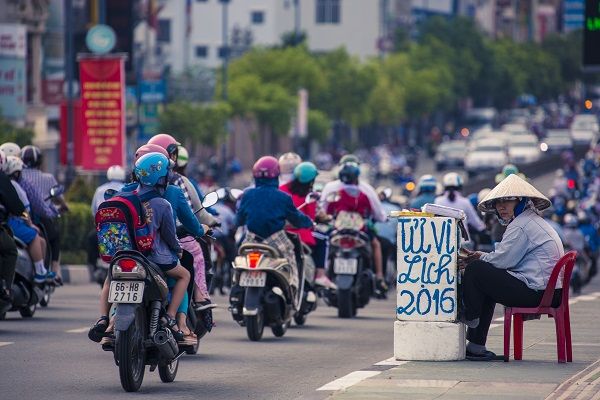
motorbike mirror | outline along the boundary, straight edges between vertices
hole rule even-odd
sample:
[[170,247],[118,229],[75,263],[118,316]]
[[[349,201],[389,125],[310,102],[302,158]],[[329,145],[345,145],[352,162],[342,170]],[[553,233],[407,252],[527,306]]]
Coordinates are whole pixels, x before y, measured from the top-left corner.
[[221,188],[216,191],[219,199],[223,199],[226,195],[226,190],[225,188]]
[[114,197],[117,192],[117,190],[113,189],[107,189],[104,193],[104,198],[105,200],[109,200],[110,198]]
[[205,208],[211,207],[217,203],[219,199],[219,194],[215,191],[207,194],[204,198],[202,202],[202,206]]
[[242,196],[243,192],[242,190],[238,189],[232,189],[231,188],[230,193],[233,197],[233,198],[237,200],[238,199]]
[[64,187],[61,185],[54,185],[50,190],[50,195],[51,197],[55,197],[59,196],[64,193]]
[[319,200],[320,198],[320,194],[316,192],[311,192],[306,196],[305,201],[305,203],[308,204],[313,203]]

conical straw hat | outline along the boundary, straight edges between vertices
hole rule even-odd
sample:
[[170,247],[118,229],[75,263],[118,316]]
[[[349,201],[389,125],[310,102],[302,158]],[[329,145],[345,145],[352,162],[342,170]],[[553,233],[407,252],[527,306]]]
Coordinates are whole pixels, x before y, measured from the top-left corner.
[[503,180],[493,189],[489,193],[478,205],[478,209],[483,212],[495,212],[494,201],[495,200],[508,197],[528,197],[533,203],[536,208],[541,211],[551,206],[550,200],[530,184],[517,175],[513,174],[507,177]]

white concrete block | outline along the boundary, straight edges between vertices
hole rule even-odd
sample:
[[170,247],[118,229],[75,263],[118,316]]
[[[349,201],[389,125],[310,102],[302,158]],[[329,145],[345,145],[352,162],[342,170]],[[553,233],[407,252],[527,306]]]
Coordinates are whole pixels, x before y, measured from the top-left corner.
[[465,326],[460,323],[438,322],[400,321],[395,321],[394,326],[394,355],[396,360],[435,361],[446,361],[461,360],[465,359],[466,352],[465,333]]

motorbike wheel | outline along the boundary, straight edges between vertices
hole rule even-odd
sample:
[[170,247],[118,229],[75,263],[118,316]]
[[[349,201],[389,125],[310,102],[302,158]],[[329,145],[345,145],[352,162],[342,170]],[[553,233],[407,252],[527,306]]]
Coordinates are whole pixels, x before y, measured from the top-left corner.
[[144,377],[145,369],[145,354],[143,344],[144,336],[144,323],[143,310],[137,307],[136,312],[135,319],[126,331],[117,331],[116,354],[118,360],[120,380],[123,388],[126,392],[133,392],[138,391],[141,386]]
[[274,336],[279,337],[280,337],[284,336],[291,323],[291,321],[286,322],[280,325],[276,325],[271,327],[272,332]]
[[296,324],[296,325],[301,326],[305,324],[307,318],[307,314],[306,314],[298,312],[294,314],[294,320]]
[[338,288],[337,294],[337,298],[338,318],[349,318],[353,317],[354,313],[354,309],[352,295],[351,291],[347,289],[339,290]]
[[24,318],[29,318],[33,317],[37,308],[37,304],[33,304],[31,305],[22,307],[19,310],[20,315]]
[[51,295],[49,290],[47,287],[44,291],[43,297],[40,300],[40,306],[45,307],[47,307],[49,304]]
[[178,371],[179,359],[176,360],[176,361],[166,365],[159,365],[158,368],[159,374],[161,381],[165,383],[169,383],[174,381]]
[[259,341],[262,337],[264,329],[264,318],[263,311],[259,310],[258,314],[254,316],[248,316],[244,317],[247,333],[248,338],[252,341]]

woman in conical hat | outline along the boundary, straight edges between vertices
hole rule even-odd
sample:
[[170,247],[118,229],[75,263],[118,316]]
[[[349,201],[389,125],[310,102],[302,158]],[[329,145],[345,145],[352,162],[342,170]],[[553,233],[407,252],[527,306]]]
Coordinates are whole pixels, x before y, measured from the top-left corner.
[[[510,175],[492,189],[478,205],[480,211],[494,213],[506,228],[501,242],[497,243],[494,251],[489,253],[464,251],[459,261],[461,268],[466,266],[463,279],[463,301],[465,308],[461,321],[469,327],[468,332],[467,358],[473,360],[492,360],[497,358],[495,354],[486,350],[485,345],[496,302],[508,306],[535,307],[539,304],[554,266],[564,254],[563,244],[556,232],[538,213],[551,206],[551,202],[541,193],[530,184],[516,175]],[[554,297],[555,302],[560,301],[560,290],[557,290]]]

